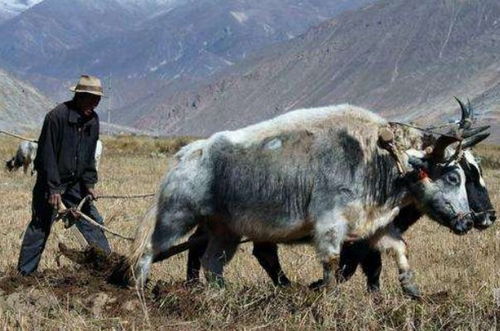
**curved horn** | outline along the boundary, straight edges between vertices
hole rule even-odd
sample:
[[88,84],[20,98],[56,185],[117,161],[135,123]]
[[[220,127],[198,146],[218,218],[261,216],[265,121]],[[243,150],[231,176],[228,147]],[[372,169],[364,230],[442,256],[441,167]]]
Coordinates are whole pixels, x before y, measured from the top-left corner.
[[467,109],[469,110],[470,118],[473,122],[475,117],[473,106],[472,108],[472,106],[471,102],[469,98],[467,98]]
[[431,158],[438,162],[441,162],[445,160],[445,156],[446,156],[445,152],[447,147],[452,144],[458,141],[460,141],[460,139],[456,137],[447,135],[443,135],[439,137],[434,145],[433,150],[431,156]]
[[454,97],[459,104],[461,109],[461,119],[459,123],[459,128],[463,129],[467,129],[471,127],[472,123],[472,108],[470,104],[470,100],[468,100],[468,107],[459,99],[456,97]]
[[487,126],[483,126],[476,128],[472,128],[463,130],[462,137],[464,138],[468,138],[480,133],[484,131],[489,129],[490,127],[488,124]]
[[472,147],[474,146],[488,137],[490,134],[491,133],[488,132],[484,133],[478,134],[464,140],[463,144],[462,142],[462,147],[463,149]]

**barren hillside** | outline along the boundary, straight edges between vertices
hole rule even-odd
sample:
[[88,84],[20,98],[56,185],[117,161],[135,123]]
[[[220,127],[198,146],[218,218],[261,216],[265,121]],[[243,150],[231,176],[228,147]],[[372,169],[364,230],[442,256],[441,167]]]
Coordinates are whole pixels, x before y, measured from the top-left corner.
[[0,129],[17,131],[25,129],[31,129],[40,125],[46,111],[51,108],[52,102],[29,84],[21,81],[17,79],[0,69]]
[[[134,125],[157,129],[169,134],[186,134],[207,135],[218,130],[235,128],[279,114],[295,108],[349,102],[377,110],[394,119],[427,122],[452,119],[457,108],[452,96],[469,97],[482,115],[494,126],[495,140],[500,140],[499,107],[500,61],[500,3],[495,0],[478,1],[426,0],[420,1],[396,0],[378,2],[372,6],[346,13],[315,28],[297,38],[267,50],[254,59],[237,66],[211,84],[200,88],[172,93],[167,89],[153,97],[163,99],[161,105],[134,119]],[[143,100],[143,109],[147,109],[148,100]]]
[[27,10],[0,26],[0,65],[20,75],[32,83],[53,99],[62,98],[59,87],[66,84],[83,73],[93,74],[101,77],[113,77],[114,108],[129,105],[141,97],[148,98],[150,94],[173,82],[179,84],[183,79],[196,80],[202,79],[232,65],[254,51],[275,42],[287,40],[304,32],[308,28],[334,16],[343,11],[358,7],[375,0],[332,0],[328,1],[308,0],[269,0],[263,1],[243,0],[239,1],[225,0],[46,0]]

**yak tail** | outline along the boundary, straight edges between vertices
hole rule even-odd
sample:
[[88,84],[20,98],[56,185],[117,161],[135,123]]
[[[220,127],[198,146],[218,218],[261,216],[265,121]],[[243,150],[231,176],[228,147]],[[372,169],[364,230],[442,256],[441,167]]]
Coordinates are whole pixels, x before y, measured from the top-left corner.
[[146,254],[152,254],[152,247],[151,240],[156,221],[157,205],[156,203],[150,207],[142,219],[137,228],[133,243],[132,243],[129,255],[122,260],[114,269],[108,280],[111,283],[123,286],[134,285],[136,278],[136,271],[142,257]]
[[150,207],[144,216],[136,231],[135,237],[131,247],[131,251],[129,256],[129,260],[135,265],[142,256],[147,252],[149,253],[152,249],[151,244],[151,238],[155,227],[157,210],[157,203]]

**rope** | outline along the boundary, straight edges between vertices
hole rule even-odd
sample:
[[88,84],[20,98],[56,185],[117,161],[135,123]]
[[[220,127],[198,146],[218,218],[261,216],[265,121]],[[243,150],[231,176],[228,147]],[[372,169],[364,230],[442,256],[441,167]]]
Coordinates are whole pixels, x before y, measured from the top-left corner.
[[416,129],[421,131],[424,132],[436,135],[444,136],[446,137],[453,138],[458,139],[456,138],[458,137],[447,134],[445,134],[428,129],[419,127],[414,125],[409,124],[400,122],[394,122],[392,121],[388,123],[391,124],[395,124],[404,126]]
[[480,215],[492,212],[495,212],[495,209],[487,209],[489,210],[485,210],[478,212],[470,212],[474,215]]
[[[162,252],[158,255],[154,256],[153,263],[157,263],[162,261],[171,257],[179,254],[194,247],[198,247],[209,240],[208,236],[204,236],[194,239],[190,239],[187,241],[171,247],[166,251]],[[250,239],[240,240],[239,244],[243,244],[251,241]]]
[[155,193],[151,193],[147,194],[129,195],[101,195],[97,196],[97,199],[131,199],[142,198],[151,197],[155,196]]
[[69,215],[73,217],[77,221],[82,218],[91,224],[101,229],[106,232],[111,233],[111,234],[126,240],[133,241],[134,238],[125,236],[106,227],[97,222],[85,214],[80,210],[87,199],[88,200],[91,196],[86,196],[79,204],[77,208],[67,208],[62,202],[58,211],[57,214],[56,220],[60,220]]
[[6,135],[14,137],[23,140],[38,143],[38,141],[34,139],[24,137],[20,135],[15,134],[7,131],[1,130],[0,129],[0,133],[2,133]]

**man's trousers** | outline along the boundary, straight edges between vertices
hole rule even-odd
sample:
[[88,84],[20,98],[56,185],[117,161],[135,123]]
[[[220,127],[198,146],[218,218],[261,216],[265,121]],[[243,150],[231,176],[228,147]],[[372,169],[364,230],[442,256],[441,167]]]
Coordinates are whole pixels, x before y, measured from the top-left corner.
[[[56,210],[48,203],[48,190],[41,184],[37,182],[33,190],[32,209],[32,218],[25,232],[21,248],[17,269],[21,274],[26,275],[36,271],[42,254],[49,236],[51,228],[57,214]],[[82,234],[88,243],[98,247],[108,254],[111,252],[109,244],[102,230],[84,220],[80,219],[74,224]],[[83,198],[82,193],[83,187],[78,183],[69,186],[61,196],[64,204],[67,208],[76,207]],[[98,211],[92,202],[88,201],[82,207],[81,211],[102,225],[103,220]]]

